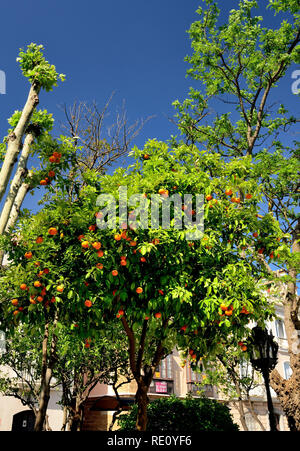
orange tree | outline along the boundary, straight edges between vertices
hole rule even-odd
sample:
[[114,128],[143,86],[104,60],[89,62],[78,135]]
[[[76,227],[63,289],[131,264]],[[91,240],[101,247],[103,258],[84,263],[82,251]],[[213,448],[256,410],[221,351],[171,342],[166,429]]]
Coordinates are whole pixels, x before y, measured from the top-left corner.
[[[5,244],[11,263],[1,281],[2,306],[7,328],[22,322],[37,324],[44,322],[45,373],[50,376],[55,363],[55,333],[52,338],[52,346],[47,348],[47,326],[79,324],[82,336],[97,340],[108,326],[118,334],[116,324],[121,324],[127,336],[130,368],[137,385],[136,401],[138,405],[137,430],[145,430],[147,423],[147,393],[155,371],[161,360],[176,346],[185,351],[194,366],[203,355],[219,351],[227,340],[243,341],[249,332],[248,323],[252,320],[261,324],[273,314],[272,307],[263,296],[258,276],[259,249],[256,237],[266,233],[269,247],[278,248],[278,225],[270,214],[259,220],[256,211],[260,199],[259,188],[253,181],[247,181],[247,174],[251,169],[251,160],[243,158],[227,163],[192,146],[179,146],[170,149],[167,144],[150,139],[143,150],[135,148],[132,153],[136,161],[126,169],[118,169],[111,175],[97,176],[91,171],[85,174],[85,184],[75,201],[71,202],[60,192],[35,216],[22,220],[17,238],[7,240]],[[204,194],[204,233],[200,239],[187,240],[187,230],[173,227],[175,207],[171,205],[171,222],[169,228],[151,224],[149,215],[146,227],[140,228],[137,212],[131,205],[127,224],[116,201],[116,226],[104,228],[105,210],[98,212],[97,201],[99,194],[108,194],[114,199],[118,199],[121,186],[127,186],[128,196],[140,192],[139,200],[145,202],[158,193],[165,207],[175,192],[184,198],[184,194]],[[197,214],[184,200],[179,211],[183,218]],[[241,189],[248,194],[242,199],[238,194]],[[113,203],[107,208],[110,214],[114,212]],[[211,177],[212,171],[219,176]]]
[[[174,103],[178,113],[178,126],[184,137],[185,142],[190,142],[228,160],[245,157],[253,157],[254,168],[248,176],[259,183],[263,194],[260,215],[271,214],[279,221],[284,247],[277,253],[273,252],[266,233],[260,236],[261,263],[268,271],[270,284],[277,289],[284,314],[284,322],[292,374],[288,381],[274,368],[270,374],[270,382],[288,419],[290,430],[300,430],[299,382],[300,378],[300,346],[299,337],[300,323],[299,312],[300,302],[299,291],[300,243],[299,190],[299,141],[291,129],[300,121],[291,102],[289,108],[289,88],[284,85],[289,70],[300,62],[300,17],[298,0],[269,0],[262,4],[256,0],[241,0],[225,17],[222,13],[222,2],[205,0],[197,11],[198,17],[189,29],[192,51],[186,60],[190,65],[187,73],[192,77],[194,87],[184,101]],[[297,82],[291,83],[291,90],[297,95]],[[274,100],[276,94],[281,103],[275,106]],[[282,89],[286,89],[286,95],[282,96]],[[284,250],[287,245],[292,252]]]

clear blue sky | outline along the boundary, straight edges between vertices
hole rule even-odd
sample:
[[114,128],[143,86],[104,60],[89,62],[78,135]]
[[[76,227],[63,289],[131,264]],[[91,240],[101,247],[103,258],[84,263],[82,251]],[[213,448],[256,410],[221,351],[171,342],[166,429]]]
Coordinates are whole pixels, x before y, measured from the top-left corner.
[[101,106],[112,92],[116,91],[115,104],[119,104],[125,99],[129,118],[133,121],[139,118],[155,115],[156,117],[145,128],[141,143],[148,137],[169,138],[169,122],[165,116],[172,116],[174,112],[170,103],[179,96],[184,96],[190,83],[185,77],[187,64],[183,62],[184,57],[190,50],[190,42],[186,31],[197,16],[195,12],[199,1],[187,0],[154,0],[150,2],[133,0],[112,0],[108,1],[90,0],[86,2],[65,0],[44,1],[36,0],[17,1],[13,4],[6,1],[1,6],[2,25],[0,31],[1,46],[0,69],[6,71],[7,83],[7,94],[0,97],[1,119],[1,131],[5,131],[7,125],[3,121],[16,109],[22,107],[25,100],[27,86],[16,64],[18,49],[32,42],[44,44],[46,58],[55,64],[58,71],[67,74],[66,82],[62,84],[51,93],[41,94],[40,108],[45,107],[58,118],[62,115],[56,106],[65,102],[69,104],[76,100],[96,100]]
[[[0,56],[0,69],[6,72],[7,86],[6,95],[0,95],[0,126],[1,138],[5,135],[7,127],[6,120],[14,110],[23,108],[29,84],[21,75],[16,59],[20,47],[25,47],[32,42],[45,45],[45,57],[57,67],[58,71],[66,74],[68,79],[51,93],[41,93],[40,106],[53,113],[56,120],[55,134],[59,132],[58,125],[63,116],[58,106],[64,103],[71,104],[74,100],[97,101],[101,107],[113,91],[116,91],[114,106],[125,100],[129,121],[155,115],[154,119],[147,123],[136,142],[141,147],[147,138],[167,139],[177,131],[167,118],[174,116],[174,110],[170,103],[177,98],[181,100],[187,96],[188,88],[195,82],[185,77],[188,66],[184,61],[184,57],[191,52],[189,36],[186,32],[193,21],[197,20],[198,16],[195,12],[202,0],[153,0],[149,1],[137,0],[89,0],[85,2],[74,0],[32,0],[1,1]],[[293,67],[287,74],[275,96],[274,101],[280,102],[284,100],[296,115],[299,110],[299,98],[291,94],[291,72],[298,67]],[[218,1],[223,12],[222,19],[226,20],[229,10],[238,5],[238,0]],[[265,22],[273,23],[271,11]],[[259,0],[260,6],[267,0]]]

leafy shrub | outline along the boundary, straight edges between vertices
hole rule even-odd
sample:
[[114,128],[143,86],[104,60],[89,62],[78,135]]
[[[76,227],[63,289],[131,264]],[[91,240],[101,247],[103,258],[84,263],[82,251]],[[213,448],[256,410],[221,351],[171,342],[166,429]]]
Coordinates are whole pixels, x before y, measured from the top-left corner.
[[[234,423],[228,407],[214,400],[203,398],[193,398],[189,396],[184,399],[180,399],[176,396],[172,396],[167,398],[160,398],[149,403],[148,408],[148,422],[147,431],[152,432],[176,432],[219,431],[239,431],[238,426]],[[134,430],[137,416],[137,405],[134,405],[130,413],[122,415],[119,419],[119,425],[121,430],[128,431]]]

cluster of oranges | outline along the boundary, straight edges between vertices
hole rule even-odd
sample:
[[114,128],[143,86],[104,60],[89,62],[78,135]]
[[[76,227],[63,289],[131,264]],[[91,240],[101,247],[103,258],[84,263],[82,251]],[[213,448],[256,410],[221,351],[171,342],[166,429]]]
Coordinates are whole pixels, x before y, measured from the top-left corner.
[[[226,189],[225,191],[225,195],[231,197],[230,201],[233,203],[241,204],[239,203],[241,203],[241,199],[242,198],[233,196],[233,191],[230,189]],[[213,200],[213,196],[211,194],[207,194],[209,195],[206,195],[206,200],[209,201]],[[245,196],[246,199],[249,200],[252,198],[252,194],[248,193]],[[215,200],[216,202],[216,199]]]
[[[33,282],[33,286],[35,290],[35,294],[31,294],[29,297],[30,304],[37,304],[37,302],[43,302],[45,306],[49,306],[50,304],[56,302],[55,296],[53,296],[49,299],[45,299],[46,294],[46,289],[42,282],[41,278],[51,272],[47,267],[43,269],[40,268],[41,264],[39,261],[35,261],[34,264],[38,269],[37,275],[38,279]],[[58,229],[55,227],[50,227],[48,230],[48,235],[53,236],[58,235]],[[30,287],[25,283],[21,283],[19,287],[22,291],[26,291],[30,292]],[[27,250],[24,255],[27,260],[31,260],[33,257],[33,251]],[[41,235],[36,238],[35,243],[39,244],[43,243],[44,239],[42,235]],[[57,285],[56,289],[58,293],[62,293],[65,287],[61,284]],[[19,300],[15,298],[11,301],[12,305],[16,306],[19,304]],[[16,315],[25,308],[19,306],[18,310],[14,311],[13,314]],[[41,291],[36,295],[36,289]]]
[[[44,302],[44,306],[49,306],[50,303],[55,303],[56,301],[55,296],[52,296],[50,300],[45,300],[46,293],[46,289],[41,280],[38,279],[33,282],[33,285],[34,289],[40,289],[40,292],[37,294],[32,294],[29,296],[29,300],[30,304],[35,304],[38,302]],[[37,275],[40,278],[46,274],[50,272],[48,268],[44,268],[44,269],[39,271]],[[19,288],[23,291],[30,291],[30,287],[25,283],[21,283]],[[11,300],[11,302],[13,306],[18,306],[19,302],[19,299],[15,298]],[[19,307],[18,310],[13,311],[13,315],[17,315],[18,313],[19,312],[24,310],[24,307]]]
[[196,354],[193,349],[189,349],[189,353],[190,357],[192,360],[196,360],[197,357]]
[[223,313],[222,312],[221,316],[227,315],[225,316],[231,316],[233,314],[233,310],[234,310],[232,305],[228,306],[224,305],[226,304],[221,304],[220,307]]
[[[55,177],[55,171],[51,170],[50,170],[47,175],[42,179],[40,181],[40,185],[45,186],[50,184],[52,179]],[[59,164],[61,160],[62,154],[59,152],[54,151],[52,155],[49,158],[49,162],[52,163]]]
[[54,151],[50,157],[49,158],[49,162],[52,163],[59,164],[61,160],[62,154],[58,152]]
[[52,170],[51,169],[48,173],[48,176],[44,177],[40,182],[40,185],[45,186],[45,185],[49,185],[51,182],[51,178],[52,180],[55,176],[55,172]]

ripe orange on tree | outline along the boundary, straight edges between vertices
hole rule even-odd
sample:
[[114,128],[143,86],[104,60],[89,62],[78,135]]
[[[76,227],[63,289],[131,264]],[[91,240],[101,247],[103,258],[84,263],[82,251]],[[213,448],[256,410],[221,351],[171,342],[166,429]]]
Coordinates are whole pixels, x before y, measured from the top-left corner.
[[13,303],[11,304],[15,306],[18,305],[18,299],[12,299],[11,303]]
[[112,273],[113,276],[117,276],[118,275],[118,271],[117,270],[113,270]]
[[99,242],[93,242],[92,245],[93,248],[97,250],[99,250],[101,247],[101,243]]
[[31,259],[33,255],[31,251],[27,251],[25,254],[25,258],[30,259]]
[[143,288],[141,287],[137,287],[136,289],[136,293],[139,294],[141,294],[143,292]]
[[92,306],[92,302],[89,300],[85,300],[85,303],[84,303],[87,308],[90,308]]
[[82,248],[86,249],[89,248],[89,242],[87,241],[83,241],[81,244]]
[[28,288],[26,284],[24,283],[23,282],[20,286],[21,291],[22,290],[26,290]]
[[61,293],[63,292],[64,288],[64,286],[62,285],[58,285],[56,288],[57,291]]
[[50,229],[49,227],[48,234],[54,236],[58,233],[58,232],[57,228],[53,227],[51,227]]
[[36,242],[37,244],[41,244],[43,242],[43,238],[44,237],[41,236],[37,237]]

